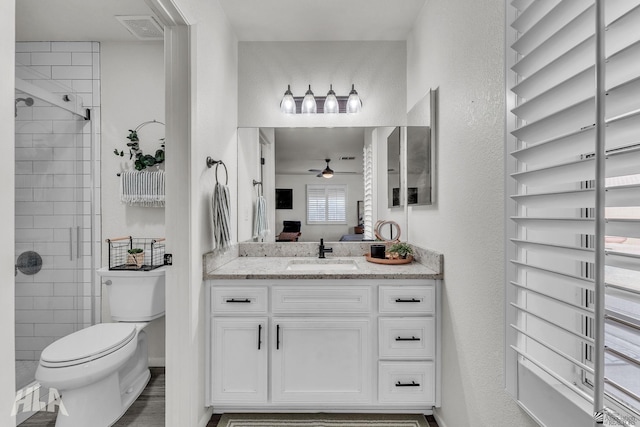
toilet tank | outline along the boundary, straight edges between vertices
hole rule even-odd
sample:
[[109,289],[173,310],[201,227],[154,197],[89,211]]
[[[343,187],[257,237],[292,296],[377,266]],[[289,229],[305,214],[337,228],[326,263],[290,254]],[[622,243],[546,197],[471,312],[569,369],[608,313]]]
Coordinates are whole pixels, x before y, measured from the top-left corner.
[[107,267],[96,270],[102,281],[106,286],[111,314],[113,321],[132,322],[140,322],[149,321],[161,317],[165,314],[165,266],[148,271],[109,270]]

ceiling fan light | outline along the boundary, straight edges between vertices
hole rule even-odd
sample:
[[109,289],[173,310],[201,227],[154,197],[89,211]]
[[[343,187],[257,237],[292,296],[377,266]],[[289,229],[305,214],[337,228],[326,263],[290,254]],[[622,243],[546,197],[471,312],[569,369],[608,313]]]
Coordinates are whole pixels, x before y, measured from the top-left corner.
[[315,98],[309,84],[309,88],[305,94],[302,102],[301,113],[306,114],[315,114],[317,111],[317,107]]
[[290,90],[290,85],[288,85],[288,88],[284,95],[280,104],[280,108],[282,113],[289,114],[296,114],[296,104],[292,93]]
[[355,114],[361,112],[362,107],[362,103],[360,98],[357,92],[354,87],[354,84],[352,84],[352,89],[350,93],[347,101],[346,112],[349,114]]
[[325,99],[324,106],[324,114],[337,114],[339,111],[339,106],[337,98],[335,93],[332,88],[332,85],[330,85],[330,89]]
[[334,172],[329,166],[330,159],[325,159],[325,160],[327,164],[326,168],[322,171],[322,177],[323,177],[328,179],[333,177],[334,176]]

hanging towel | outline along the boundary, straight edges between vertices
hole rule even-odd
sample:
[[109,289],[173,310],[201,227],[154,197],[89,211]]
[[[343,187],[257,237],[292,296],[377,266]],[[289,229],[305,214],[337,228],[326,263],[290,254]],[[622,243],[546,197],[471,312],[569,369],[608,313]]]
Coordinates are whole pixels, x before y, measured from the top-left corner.
[[144,171],[126,171],[121,173],[120,178],[120,198],[122,203],[133,206],[156,207],[163,207],[165,204],[165,179],[163,170],[153,171],[154,172]]
[[211,217],[213,237],[213,249],[225,250],[231,245],[230,228],[230,197],[229,188],[225,185],[216,182],[211,200]]
[[267,217],[266,198],[261,195],[257,197],[255,208],[255,212],[253,232],[253,238],[257,238],[264,239],[269,232]]

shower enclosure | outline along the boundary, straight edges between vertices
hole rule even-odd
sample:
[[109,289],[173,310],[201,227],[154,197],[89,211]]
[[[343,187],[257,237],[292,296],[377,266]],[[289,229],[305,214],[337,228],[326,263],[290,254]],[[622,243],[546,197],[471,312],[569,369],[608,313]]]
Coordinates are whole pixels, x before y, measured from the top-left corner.
[[94,196],[95,190],[93,137],[95,130],[90,119],[91,111],[82,107],[81,99],[69,88],[52,80],[39,84],[16,78],[15,165],[15,255],[16,259],[15,288],[16,390],[21,389],[32,383],[41,351],[53,341],[96,322],[95,309],[97,299],[94,275],[95,267]]

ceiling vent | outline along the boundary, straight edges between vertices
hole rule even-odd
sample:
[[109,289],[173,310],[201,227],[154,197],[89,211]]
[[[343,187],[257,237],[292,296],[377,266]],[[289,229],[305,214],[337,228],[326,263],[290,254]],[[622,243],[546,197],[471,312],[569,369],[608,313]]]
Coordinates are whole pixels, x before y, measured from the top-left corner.
[[163,40],[163,29],[152,16],[116,16],[116,19],[133,35],[140,40],[150,41],[153,40]]
[[338,160],[355,160],[355,157],[353,156],[343,156],[338,158],[340,159]]

